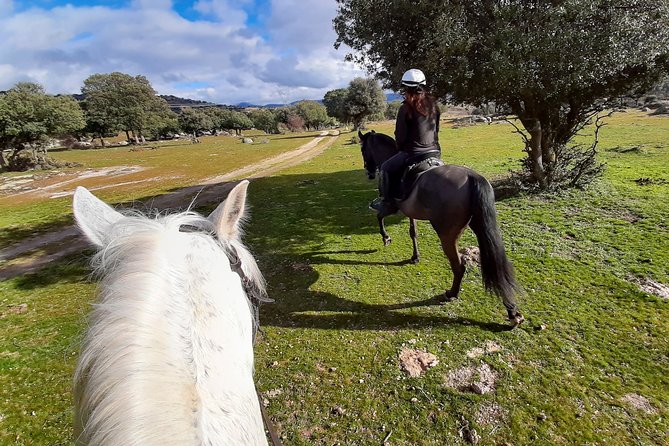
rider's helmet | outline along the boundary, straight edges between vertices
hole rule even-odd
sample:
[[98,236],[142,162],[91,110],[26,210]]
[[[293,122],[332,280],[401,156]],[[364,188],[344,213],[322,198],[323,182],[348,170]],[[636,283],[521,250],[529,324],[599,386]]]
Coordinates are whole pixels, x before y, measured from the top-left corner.
[[417,69],[410,69],[403,74],[401,82],[402,86],[411,88],[415,88],[426,85],[426,79],[424,74],[421,70]]

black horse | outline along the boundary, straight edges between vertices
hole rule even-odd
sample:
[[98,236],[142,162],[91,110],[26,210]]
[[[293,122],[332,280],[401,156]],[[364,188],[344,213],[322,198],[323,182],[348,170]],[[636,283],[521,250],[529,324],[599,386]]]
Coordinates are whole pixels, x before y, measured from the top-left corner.
[[[519,288],[515,279],[512,265],[506,255],[504,245],[497,224],[493,188],[483,176],[465,167],[454,165],[445,165],[429,170],[421,175],[403,200],[396,200],[398,209],[410,219],[410,233],[414,249],[412,260],[415,264],[420,260],[416,238],[416,220],[428,220],[440,238],[442,248],[449,261],[454,276],[452,286],[439,300],[444,301],[455,300],[458,296],[465,271],[465,266],[458,251],[457,241],[468,224],[473,231],[479,243],[481,269],[485,289],[501,297],[507,310],[509,319],[515,325],[522,323],[524,318],[520,311],[515,297]],[[369,178],[373,180],[380,165],[397,152],[395,141],[389,136],[372,131],[366,134],[359,132],[365,169]],[[384,219],[387,215],[377,214],[380,231],[385,245],[392,241],[384,228]]]

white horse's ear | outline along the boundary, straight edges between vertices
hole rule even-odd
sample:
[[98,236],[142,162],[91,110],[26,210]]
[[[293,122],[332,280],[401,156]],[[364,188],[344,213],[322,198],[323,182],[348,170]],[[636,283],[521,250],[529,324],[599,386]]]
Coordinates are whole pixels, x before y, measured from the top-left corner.
[[79,186],[75,192],[73,202],[73,209],[75,220],[78,226],[91,243],[100,248],[106,244],[106,237],[111,225],[122,218],[124,216],[90,193],[86,188]]
[[235,239],[239,236],[240,223],[244,216],[246,204],[246,197],[249,180],[244,180],[234,187],[230,192],[225,200],[210,214],[208,218],[214,225],[219,239],[224,240],[230,240]]

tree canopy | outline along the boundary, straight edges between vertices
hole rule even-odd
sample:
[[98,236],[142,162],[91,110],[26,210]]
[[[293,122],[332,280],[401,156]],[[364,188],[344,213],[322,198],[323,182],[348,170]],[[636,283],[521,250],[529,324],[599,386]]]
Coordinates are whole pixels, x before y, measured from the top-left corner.
[[0,95],[0,149],[11,149],[8,157],[0,156],[0,165],[11,170],[24,170],[39,165],[48,164],[45,148],[40,145],[47,137],[61,136],[75,132],[83,128],[85,124],[82,111],[77,102],[72,97],[47,95],[39,84],[32,83],[18,83],[5,94]]
[[[604,107],[607,99],[645,91],[669,71],[669,3],[665,0],[475,0],[467,2],[448,0],[433,2],[380,2],[373,0],[338,0],[338,14],[334,21],[338,37],[335,46],[346,44],[357,52],[348,56],[374,71],[387,87],[397,87],[404,70],[416,67],[425,71],[429,85],[437,96],[476,105],[491,102],[511,109],[527,132],[528,165],[533,179],[543,188],[550,186],[561,154],[565,154],[567,144],[595,113]],[[572,170],[582,164],[576,155]]]
[[234,130],[237,134],[241,134],[242,130],[247,130],[253,128],[253,123],[249,117],[244,113],[240,111],[228,110],[224,110],[222,113],[222,119],[220,123],[222,128],[230,130]]
[[402,101],[396,100],[398,101],[394,101],[387,103],[386,108],[384,112],[384,117],[387,119],[392,120],[396,119],[397,116],[400,108],[402,104]]
[[340,88],[326,92],[323,99],[323,103],[326,108],[327,114],[341,122],[348,122],[350,119],[346,112],[345,104],[348,94],[348,88]]
[[184,107],[178,115],[178,123],[180,128],[185,132],[194,135],[199,131],[208,130],[212,129],[214,127],[214,123],[211,117],[204,110],[191,108],[192,107]]
[[344,114],[349,117],[356,129],[361,127],[369,117],[382,114],[385,110],[386,104],[386,98],[379,84],[375,79],[367,78],[355,78],[350,82],[344,104]]
[[249,117],[253,123],[254,127],[263,131],[268,134],[278,133],[278,124],[275,115],[269,110],[263,109],[258,110],[254,110],[249,113]]
[[304,125],[309,129],[318,129],[324,126],[328,121],[328,115],[325,106],[316,101],[306,100],[305,101],[301,101],[294,105],[295,111],[304,121]]
[[85,107],[87,120],[92,128],[103,129],[107,134],[111,131],[119,131],[134,132],[137,138],[147,131],[150,132],[165,124],[165,120],[174,119],[165,100],[157,96],[146,76],[134,76],[118,72],[107,74],[94,74],[86,79],[82,88],[82,92],[85,96]]

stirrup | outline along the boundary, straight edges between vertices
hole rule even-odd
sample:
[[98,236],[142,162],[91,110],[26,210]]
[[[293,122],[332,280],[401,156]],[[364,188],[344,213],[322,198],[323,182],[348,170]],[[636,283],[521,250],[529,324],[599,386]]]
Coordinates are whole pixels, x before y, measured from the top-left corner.
[[378,197],[369,204],[369,209],[379,213],[391,214],[397,212],[398,210],[397,206],[394,203],[386,201],[383,197]]
[[384,202],[383,197],[377,197],[368,205],[369,209],[375,211],[379,211],[383,205]]

